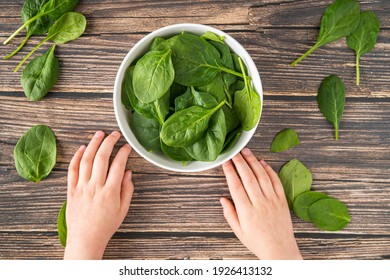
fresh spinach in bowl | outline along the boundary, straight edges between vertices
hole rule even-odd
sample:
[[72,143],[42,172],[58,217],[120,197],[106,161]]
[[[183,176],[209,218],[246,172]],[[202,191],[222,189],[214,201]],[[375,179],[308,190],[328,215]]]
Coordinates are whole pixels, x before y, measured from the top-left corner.
[[140,144],[150,152],[163,152],[168,158],[183,162],[194,160],[209,162],[216,160],[219,155],[232,147],[238,140],[243,130],[248,131],[255,127],[260,117],[261,103],[260,97],[253,86],[245,64],[239,56],[231,51],[225,43],[224,38],[210,32],[199,36],[186,32],[167,38],[156,37],[147,52],[133,62],[126,71],[122,84],[122,102],[125,108],[133,112],[130,126]]

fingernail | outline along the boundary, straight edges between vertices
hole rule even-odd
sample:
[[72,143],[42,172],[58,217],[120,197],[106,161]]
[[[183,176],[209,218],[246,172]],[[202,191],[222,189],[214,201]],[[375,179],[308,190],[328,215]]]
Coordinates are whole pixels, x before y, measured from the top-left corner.
[[115,137],[119,137],[120,135],[120,133],[118,131],[114,131],[110,134],[113,135]]
[[251,155],[251,151],[247,148],[245,148],[242,150],[242,154],[247,156]]
[[87,148],[85,147],[87,146],[83,145],[79,147],[79,151],[81,152],[85,150]]
[[261,165],[264,167],[266,167],[268,165],[263,159],[261,160],[260,161]]
[[97,131],[94,136],[96,138],[100,138],[104,136],[104,132],[102,131]]
[[125,146],[123,147],[127,148],[131,148],[131,146],[127,143],[123,145]]

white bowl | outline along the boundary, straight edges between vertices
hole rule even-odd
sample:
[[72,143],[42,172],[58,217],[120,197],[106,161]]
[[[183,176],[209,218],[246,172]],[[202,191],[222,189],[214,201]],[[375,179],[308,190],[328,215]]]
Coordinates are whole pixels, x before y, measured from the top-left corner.
[[255,132],[258,124],[250,131],[244,131],[235,145],[227,152],[221,155],[213,162],[207,162],[193,161],[189,162],[184,166],[179,162],[170,159],[161,153],[149,152],[140,144],[130,128],[129,121],[131,114],[121,103],[121,89],[123,77],[126,70],[131,64],[133,60],[146,53],[152,42],[153,38],[157,36],[162,37],[170,37],[181,33],[184,31],[198,35],[201,35],[208,31],[210,31],[218,35],[225,37],[225,41],[232,51],[242,58],[248,69],[248,74],[252,77],[252,82],[256,91],[260,96],[261,100],[261,104],[263,104],[263,92],[260,77],[257,68],[252,59],[243,46],[230,36],[219,30],[209,26],[197,24],[186,24],[178,24],[167,26],[152,32],[139,41],[128,53],[121,64],[116,77],[114,88],[114,94],[113,99],[116,118],[121,131],[124,137],[137,153],[150,162],[162,168],[173,171],[180,172],[197,172],[211,169],[220,165],[229,160],[242,150],[247,144]]

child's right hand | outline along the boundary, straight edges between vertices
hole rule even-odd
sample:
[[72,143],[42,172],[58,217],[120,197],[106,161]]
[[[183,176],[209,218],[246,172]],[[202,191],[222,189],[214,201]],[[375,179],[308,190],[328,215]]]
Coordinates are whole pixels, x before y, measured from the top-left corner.
[[234,204],[228,199],[223,197],[220,201],[223,207],[224,216],[232,229],[240,241],[260,259],[302,259],[301,255],[294,236],[291,218],[283,187],[278,176],[270,166],[263,161],[259,162],[249,149],[245,148],[242,152],[223,165],[223,168]]

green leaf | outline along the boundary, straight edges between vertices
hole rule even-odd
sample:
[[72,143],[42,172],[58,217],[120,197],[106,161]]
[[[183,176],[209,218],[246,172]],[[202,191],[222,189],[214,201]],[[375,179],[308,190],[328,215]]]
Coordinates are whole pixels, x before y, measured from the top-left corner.
[[122,79],[121,96],[121,100],[122,104],[126,109],[130,110],[134,110],[131,104],[130,99],[130,95],[134,95],[134,93],[132,83],[132,79],[134,68],[136,66],[131,66],[126,69],[123,80]]
[[54,55],[55,45],[53,45],[48,51],[41,56],[39,56],[30,61],[23,71],[21,80],[21,84],[28,99],[32,101],[37,101],[42,99],[55,84],[58,81],[60,69],[59,68],[59,63],[57,59]]
[[341,230],[349,224],[351,218],[348,212],[348,209],[345,204],[338,200],[331,198],[326,199],[322,199],[312,204],[309,208],[309,212],[310,220],[320,229],[330,231],[334,231]]
[[[220,55],[221,61],[223,66],[232,70],[235,70],[234,65],[234,63],[230,49],[226,44],[220,42],[210,41],[210,45],[211,43],[218,51]],[[236,82],[237,78],[238,77],[232,74],[223,72],[222,75],[223,81],[226,88],[227,89],[234,83]]]
[[309,208],[312,204],[321,199],[330,198],[327,195],[320,192],[315,192],[309,191],[301,194],[294,199],[293,206],[293,210],[296,215],[303,220],[311,222],[309,214]]
[[67,202],[65,201],[62,206],[59,213],[57,223],[58,235],[62,246],[66,248],[67,232],[66,213],[66,208]]
[[57,148],[55,135],[49,127],[44,125],[38,125],[29,129],[18,141],[14,149],[14,157],[16,169],[19,175],[25,179],[35,182],[39,182],[50,174],[56,162],[56,156]]
[[205,92],[213,96],[217,101],[217,102],[221,102],[226,99],[224,89],[224,82],[221,73],[218,73],[213,80],[209,83],[205,85],[196,87],[196,91],[197,90],[201,92]]
[[[234,93],[234,101],[233,106],[238,117],[241,123],[242,129],[248,131],[254,128],[259,120],[261,111],[261,102],[260,97],[249,83],[247,78],[245,74],[243,66],[241,66],[242,71],[244,78],[245,88]],[[239,59],[240,64],[242,65],[241,59]]]
[[197,106],[209,109],[213,108],[218,105],[218,103],[216,99],[211,95],[205,92],[199,92],[194,89],[194,87],[189,87],[185,93],[176,98],[175,103],[175,110],[176,112],[192,106]]
[[318,48],[322,46],[335,41],[342,38],[350,35],[357,27],[359,23],[360,17],[360,6],[356,0],[336,0],[335,2],[328,6],[324,12],[321,20],[321,24],[319,36],[315,45],[311,48],[303,55],[295,61],[291,63],[291,66],[294,66]]
[[206,40],[216,41],[215,42],[226,44],[224,42],[224,36],[219,36],[212,32],[208,31],[205,34],[201,35],[201,39],[202,38]]
[[223,111],[225,116],[227,133],[229,133],[239,126],[240,124],[240,120],[239,120],[237,115],[234,110],[226,105],[225,104],[222,108]]
[[282,130],[276,134],[275,138],[273,140],[271,147],[271,152],[281,152],[289,149],[296,146],[300,145],[300,141],[298,135],[294,130],[290,128],[285,128],[287,129]]
[[292,209],[294,199],[303,193],[309,191],[312,183],[312,176],[310,171],[306,167],[306,166],[297,159],[292,159],[287,163],[283,166],[279,172],[279,177],[283,185],[288,204],[290,209]]
[[210,119],[210,123],[209,126],[202,137],[197,141],[191,145],[185,148],[188,154],[196,160],[206,162],[210,162],[215,161],[221,152],[223,148],[225,140],[226,134],[226,126],[224,112],[220,109],[214,113]]
[[214,108],[210,109],[194,106],[184,109],[175,113],[168,118],[164,124],[162,128],[160,136],[164,143],[170,146],[175,147],[186,147],[193,144],[201,138],[203,134],[207,129],[209,125],[209,121],[212,115],[220,108],[226,103],[224,101]]
[[319,88],[317,96],[317,100],[318,106],[321,112],[328,121],[334,126],[335,130],[335,139],[338,140],[339,131],[339,127],[340,121],[344,111],[345,99],[345,89],[344,85],[342,81],[338,76],[334,75],[330,75],[323,80]]
[[225,153],[231,150],[234,145],[235,145],[241,136],[242,135],[242,131],[241,127],[238,128],[228,134],[225,141],[222,152],[220,153]]
[[161,43],[165,42],[165,39],[161,37],[155,37],[152,42],[150,49],[151,51],[156,50],[157,50],[158,45]]
[[174,79],[174,70],[171,58],[171,50],[164,51],[150,51],[140,58],[136,64],[133,75],[133,87],[135,95],[141,102],[146,103],[152,102],[163,96],[170,88]]
[[164,154],[168,157],[176,161],[184,162],[191,161],[193,158],[188,154],[184,148],[180,147],[171,147],[167,145],[162,141],[161,142],[161,148]]
[[347,43],[348,47],[354,50],[356,54],[356,85],[360,85],[360,57],[364,54],[370,52],[374,48],[379,32],[380,26],[380,22],[378,18],[374,12],[370,11],[365,11],[360,14],[360,21],[358,26],[356,30],[346,38]]
[[161,151],[160,138],[160,134],[161,126],[159,122],[153,119],[147,118],[136,112],[133,112],[130,121],[130,127],[132,131],[141,145],[150,152],[157,152]]

